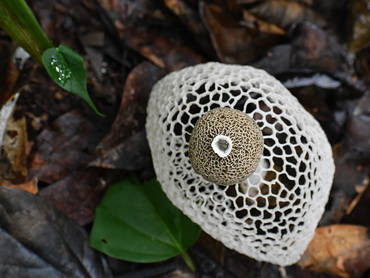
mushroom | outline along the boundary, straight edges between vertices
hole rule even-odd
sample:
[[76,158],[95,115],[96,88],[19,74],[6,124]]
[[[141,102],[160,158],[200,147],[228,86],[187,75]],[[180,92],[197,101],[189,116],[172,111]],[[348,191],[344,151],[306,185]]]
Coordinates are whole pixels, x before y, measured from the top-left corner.
[[331,147],[324,132],[317,121],[303,108],[295,97],[277,80],[264,71],[247,66],[230,65],[212,62],[183,69],[169,74],[156,83],[152,90],[147,109],[146,131],[157,178],[169,200],[210,235],[228,247],[257,260],[269,262],[282,266],[290,265],[297,262],[311,240],[328,199],[334,173],[334,166]]

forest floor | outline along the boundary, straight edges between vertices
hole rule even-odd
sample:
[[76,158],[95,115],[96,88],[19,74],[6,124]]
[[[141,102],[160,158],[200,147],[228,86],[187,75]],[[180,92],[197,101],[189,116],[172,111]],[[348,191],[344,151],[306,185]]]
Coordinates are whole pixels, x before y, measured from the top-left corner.
[[[369,30],[370,10],[368,1],[274,0],[270,1],[250,0],[155,0],[50,0],[46,1],[30,0],[29,4],[46,33],[55,45],[63,43],[84,56],[88,75],[88,90],[96,106],[107,116],[99,117],[79,98],[64,91],[52,82],[43,68],[30,59],[20,71],[10,60],[16,46],[9,37],[0,32],[1,84],[0,93],[21,92],[6,137],[12,146],[3,148],[4,155],[0,161],[0,176],[3,184],[35,193],[62,214],[44,211],[38,220],[48,232],[42,233],[28,222],[15,217],[11,225],[0,222],[0,274],[3,262],[13,255],[18,275],[3,277],[47,277],[51,273],[63,273],[67,265],[73,269],[81,269],[80,263],[72,253],[78,253],[92,270],[73,277],[215,277],[370,277],[370,185],[370,35]],[[92,226],[95,208],[104,195],[107,186],[132,175],[143,182],[155,177],[145,131],[146,107],[152,85],[167,73],[208,61],[248,65],[263,69],[281,81],[310,113],[318,120],[332,145],[336,169],[333,186],[320,226],[336,227],[335,239],[341,239],[340,243],[328,242],[323,248],[340,251],[331,253],[331,257],[308,263],[302,262],[283,269],[271,264],[256,261],[227,248],[203,233],[189,252],[197,267],[197,273],[192,273],[178,257],[159,263],[132,263],[111,258],[103,259],[100,253],[93,250],[81,255],[88,244],[87,236],[69,222],[76,222],[88,235]],[[39,199],[35,200],[15,194],[10,197],[3,192],[0,196],[0,211],[9,213],[33,206],[48,210]],[[48,262],[45,272],[31,276],[32,271],[27,266],[30,261],[36,265]],[[19,243],[22,238],[41,238],[25,251]],[[66,240],[76,245],[76,251],[57,249]],[[67,233],[76,234],[74,239],[64,237]],[[52,256],[58,257],[59,262],[50,263]],[[357,232],[366,235],[358,242]],[[30,234],[16,234],[21,230],[27,230]],[[61,228],[66,229],[59,233],[54,231]],[[31,250],[28,261],[24,257]],[[349,224],[355,230],[347,231]]]

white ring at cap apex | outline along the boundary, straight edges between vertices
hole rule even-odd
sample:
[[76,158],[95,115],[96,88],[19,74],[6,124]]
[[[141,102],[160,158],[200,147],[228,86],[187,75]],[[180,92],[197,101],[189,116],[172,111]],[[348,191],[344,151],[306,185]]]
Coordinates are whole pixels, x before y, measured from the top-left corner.
[[[213,140],[211,144],[213,150],[216,154],[222,158],[223,158],[229,155],[232,149],[232,140],[227,136],[221,135],[217,135]],[[228,144],[226,149],[225,150],[220,148],[220,141],[226,141],[227,145]]]

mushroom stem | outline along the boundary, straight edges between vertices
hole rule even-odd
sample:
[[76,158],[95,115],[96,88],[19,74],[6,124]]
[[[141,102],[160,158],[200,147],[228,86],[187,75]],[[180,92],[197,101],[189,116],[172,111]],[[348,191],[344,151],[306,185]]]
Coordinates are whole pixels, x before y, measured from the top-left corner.
[[232,149],[232,141],[230,138],[230,137],[222,135],[217,135],[213,140],[211,145],[213,150],[216,154],[222,158],[223,158],[229,155]]

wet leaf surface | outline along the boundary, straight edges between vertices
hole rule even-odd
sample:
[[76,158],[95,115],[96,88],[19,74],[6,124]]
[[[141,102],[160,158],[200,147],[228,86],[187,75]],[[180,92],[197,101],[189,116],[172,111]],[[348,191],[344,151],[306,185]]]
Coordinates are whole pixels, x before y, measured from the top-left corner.
[[73,50],[65,45],[61,44],[60,46],[52,48],[47,49],[42,56],[42,62],[45,68],[52,79],[61,87],[67,91],[71,93],[75,94],[79,96],[86,101],[89,106],[100,116],[104,116],[96,107],[93,102],[87,90],[86,85],[87,80],[86,71],[84,67],[83,61],[83,57]]
[[74,223],[61,214],[52,209],[42,198],[20,190],[0,187],[0,244],[1,248],[0,257],[0,277],[38,277],[42,278],[51,277],[97,277],[112,277],[107,264],[101,255],[94,251],[88,246],[87,235],[85,231]]

